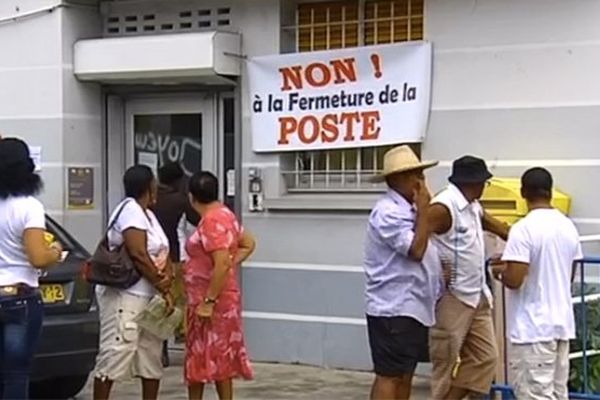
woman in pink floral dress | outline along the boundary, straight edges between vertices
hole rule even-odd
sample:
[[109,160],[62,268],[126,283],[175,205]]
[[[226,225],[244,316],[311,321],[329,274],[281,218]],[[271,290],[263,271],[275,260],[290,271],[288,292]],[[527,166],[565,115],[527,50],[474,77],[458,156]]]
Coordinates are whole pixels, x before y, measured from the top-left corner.
[[237,277],[240,263],[250,256],[254,249],[255,243],[251,235],[244,232],[233,213],[225,206],[218,201],[218,182],[216,177],[208,172],[201,172],[194,175],[189,181],[190,201],[202,218],[196,232],[191,236],[186,245],[186,250],[190,257],[183,269],[187,302],[187,325],[185,375],[190,400],[202,399],[205,383],[214,382],[221,400],[233,398],[232,378],[252,379],[253,373],[243,339],[241,308],[241,295]]

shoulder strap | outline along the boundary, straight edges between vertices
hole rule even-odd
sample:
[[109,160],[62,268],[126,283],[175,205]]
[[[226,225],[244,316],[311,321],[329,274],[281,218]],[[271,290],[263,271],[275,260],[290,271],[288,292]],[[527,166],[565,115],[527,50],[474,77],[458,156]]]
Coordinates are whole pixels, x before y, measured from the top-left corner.
[[[130,199],[128,200],[123,202],[113,218],[110,222],[104,234],[104,239],[102,240],[108,242],[108,234],[110,231],[114,226],[118,220],[124,209],[127,204],[134,200]],[[147,213],[144,212],[145,216],[152,225],[152,221],[150,218]]]
[[131,200],[127,200],[122,203],[119,209],[113,218],[110,222],[103,236],[102,242],[108,249],[108,234],[112,228],[113,228],[125,207]]
[[107,231],[107,233],[112,229],[118,220],[124,208],[131,200],[126,200],[128,201],[124,201],[123,203],[108,226]]

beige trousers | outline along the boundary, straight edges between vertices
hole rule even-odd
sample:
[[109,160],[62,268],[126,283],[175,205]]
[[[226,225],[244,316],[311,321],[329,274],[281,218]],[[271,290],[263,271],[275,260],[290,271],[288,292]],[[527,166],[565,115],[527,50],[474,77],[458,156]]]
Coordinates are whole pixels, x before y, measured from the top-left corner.
[[450,293],[446,293],[439,301],[436,308],[436,324],[430,331],[430,355],[433,366],[432,377],[432,399],[443,399],[452,386],[465,389],[475,393],[485,394],[489,393],[496,371],[498,353],[493,324],[491,309],[487,300],[483,294],[479,306],[475,309],[466,305]]
[[150,298],[129,294],[122,290],[104,287],[97,289],[97,296],[100,315],[100,341],[94,374],[95,378],[113,380],[125,380],[134,377],[160,380],[163,374],[163,368],[161,360],[162,350],[162,340],[139,327],[135,319],[148,305]]
[[517,399],[544,400],[568,400],[569,359],[569,341],[555,341],[526,344],[511,344],[509,348],[509,380],[513,386]]

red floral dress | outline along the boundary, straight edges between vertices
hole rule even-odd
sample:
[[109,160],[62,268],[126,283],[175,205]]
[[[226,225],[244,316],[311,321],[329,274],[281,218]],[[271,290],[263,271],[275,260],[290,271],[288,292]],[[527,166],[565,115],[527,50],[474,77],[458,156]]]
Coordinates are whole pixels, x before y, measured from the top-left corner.
[[214,268],[211,252],[228,249],[234,258],[237,254],[241,235],[243,231],[234,214],[225,205],[212,210],[204,216],[197,229],[186,243],[186,248],[189,258],[183,270],[187,305],[187,325],[185,371],[185,379],[188,384],[213,382],[236,378],[252,379],[253,373],[244,343],[241,312],[241,295],[237,277],[239,266],[234,266],[230,271],[223,289],[216,302],[213,315],[210,321],[203,321],[196,314],[196,309],[204,300]]

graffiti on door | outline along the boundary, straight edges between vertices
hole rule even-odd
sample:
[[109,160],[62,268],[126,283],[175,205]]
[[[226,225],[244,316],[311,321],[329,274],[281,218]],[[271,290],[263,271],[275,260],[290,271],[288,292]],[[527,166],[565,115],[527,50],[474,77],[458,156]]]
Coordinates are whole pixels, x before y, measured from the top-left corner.
[[195,172],[201,170],[201,155],[202,145],[199,140],[184,136],[179,136],[167,134],[158,134],[149,130],[148,132],[135,132],[135,148],[136,152],[146,152],[156,154],[158,158],[158,168],[169,162],[179,162],[187,176],[191,176]]

